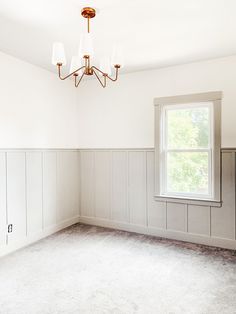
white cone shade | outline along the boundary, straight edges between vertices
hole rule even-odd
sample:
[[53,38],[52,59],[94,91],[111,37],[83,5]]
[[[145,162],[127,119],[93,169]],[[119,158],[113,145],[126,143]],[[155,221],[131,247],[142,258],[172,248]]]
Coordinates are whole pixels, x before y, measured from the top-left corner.
[[55,42],[53,45],[52,62],[53,65],[57,65],[59,63],[63,63],[61,64],[66,65],[66,59],[65,55],[64,46],[63,44],[59,42]]
[[[78,69],[82,66],[81,59],[79,56],[73,56],[71,60],[70,70],[70,74],[71,73]],[[79,74],[77,75],[82,75],[83,71],[84,70],[81,70],[75,73]]]
[[112,66],[117,65],[119,65],[123,67],[124,65],[123,48],[119,45],[114,45],[113,47],[113,51],[111,60],[111,64]]
[[80,40],[79,51],[79,55],[80,57],[84,57],[86,55],[92,56],[94,52],[93,45],[93,41],[92,37],[90,33],[85,33],[87,34],[82,34]]
[[[102,57],[100,61],[100,65],[99,69],[105,73],[109,75],[111,75],[111,66],[110,59],[107,57],[103,57],[103,59]],[[101,75],[103,75],[100,72],[98,73]]]

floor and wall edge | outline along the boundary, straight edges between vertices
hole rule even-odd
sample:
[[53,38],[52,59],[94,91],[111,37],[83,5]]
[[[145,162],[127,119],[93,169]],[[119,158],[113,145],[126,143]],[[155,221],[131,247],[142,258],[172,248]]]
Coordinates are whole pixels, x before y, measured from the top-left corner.
[[53,226],[46,228],[41,232],[27,237],[23,240],[18,241],[12,244],[10,244],[0,247],[0,257],[7,255],[16,251],[32,244],[47,237],[56,233],[70,226],[79,222],[79,215],[75,217],[67,220],[63,222],[61,222]]
[[232,240],[213,237],[208,237],[195,234],[187,234],[183,232],[173,231],[169,230],[165,230],[152,227],[148,227],[137,225],[121,222],[114,222],[104,219],[95,218],[87,217],[80,217],[78,222],[85,224],[102,227],[124,231],[137,233],[146,235],[159,237],[164,238],[171,240],[183,241],[192,243],[205,245],[234,250],[236,249],[236,241]]

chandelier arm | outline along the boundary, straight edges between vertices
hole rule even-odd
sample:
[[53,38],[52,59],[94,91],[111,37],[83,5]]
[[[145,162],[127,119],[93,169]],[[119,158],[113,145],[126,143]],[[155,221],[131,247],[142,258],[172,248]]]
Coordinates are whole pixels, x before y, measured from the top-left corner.
[[119,69],[120,68],[116,67],[116,71],[115,78],[114,79],[107,75],[108,79],[109,79],[114,82],[117,81],[118,77],[118,73]]
[[75,76],[75,87],[77,88],[82,80],[85,74],[85,72],[84,71],[78,82],[77,84],[77,80]]
[[104,79],[104,81],[103,83],[94,69],[94,73],[96,77],[104,89],[106,86],[106,75],[103,75]]
[[102,74],[103,76],[107,74],[105,73],[95,66],[92,66],[92,68],[96,70]]
[[64,80],[68,78],[77,72],[85,68],[85,66],[83,66],[76,70],[64,77],[61,76],[61,68],[62,64],[57,64],[58,68],[58,75],[61,80]]

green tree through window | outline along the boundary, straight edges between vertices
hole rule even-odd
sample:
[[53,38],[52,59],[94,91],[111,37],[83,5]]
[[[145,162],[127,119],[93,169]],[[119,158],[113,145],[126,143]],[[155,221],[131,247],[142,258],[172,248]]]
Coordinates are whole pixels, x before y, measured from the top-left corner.
[[208,188],[209,169],[208,165],[209,157],[207,151],[194,151],[197,149],[208,149],[210,132],[209,125],[209,107],[192,107],[167,110],[166,115],[166,143],[168,152],[167,153],[166,171],[167,177],[167,191],[171,192],[182,193],[186,192],[189,193],[205,194],[209,193]]

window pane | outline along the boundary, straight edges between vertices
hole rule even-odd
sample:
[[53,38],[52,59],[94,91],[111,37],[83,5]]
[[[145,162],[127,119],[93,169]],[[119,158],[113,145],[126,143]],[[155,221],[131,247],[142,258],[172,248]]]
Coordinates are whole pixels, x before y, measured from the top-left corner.
[[168,148],[172,149],[191,148],[207,148],[209,143],[209,128],[210,122],[209,120],[210,116],[208,107],[195,107],[183,109],[184,108],[176,109],[171,109],[167,110],[167,142]]
[[204,194],[206,195],[209,194],[208,183],[208,152],[173,152],[167,154],[167,192],[183,193]]

